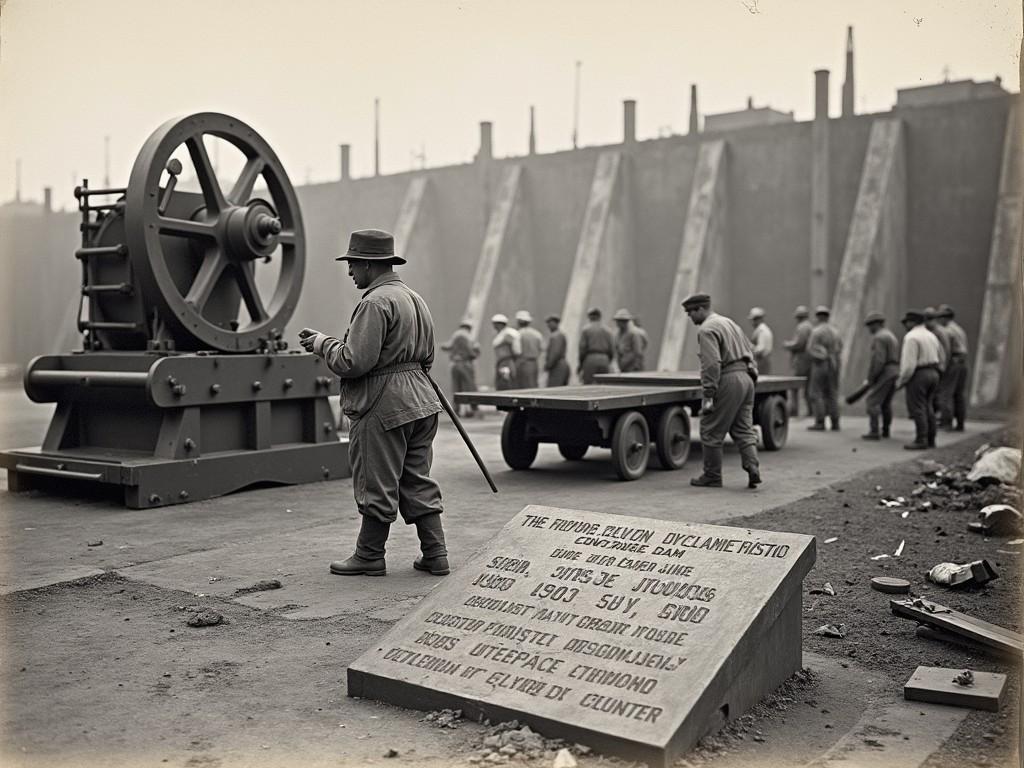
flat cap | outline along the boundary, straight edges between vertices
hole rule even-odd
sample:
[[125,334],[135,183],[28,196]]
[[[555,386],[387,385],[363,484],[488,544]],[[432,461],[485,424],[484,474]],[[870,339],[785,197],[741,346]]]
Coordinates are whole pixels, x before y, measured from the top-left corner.
[[620,308],[614,313],[613,318],[615,320],[632,320],[633,317],[629,310],[625,308]]
[[499,313],[492,316],[491,321],[493,323],[499,323],[508,324],[508,317],[503,314]]
[[809,311],[807,306],[803,305],[798,305],[793,313],[796,318],[805,318],[809,316]]
[[929,306],[924,309],[922,313],[925,319],[933,319],[937,317],[937,310],[933,307]]
[[689,296],[683,300],[682,305],[686,310],[701,307],[709,307],[711,303],[711,297],[705,293],[696,293]]
[[870,312],[866,317],[864,323],[866,325],[870,325],[874,323],[882,323],[885,319],[884,315],[878,312]]
[[907,309],[905,312],[901,322],[913,321],[914,322],[923,322],[925,318],[925,312],[918,309]]
[[596,307],[592,307],[587,310],[587,317],[600,317],[602,313],[600,309]]
[[950,305],[946,304],[940,304],[937,309],[937,316],[941,318],[947,317],[952,318],[955,316],[954,310]]
[[525,310],[520,310],[515,313],[515,320],[525,322],[529,323],[532,322],[532,317],[529,311]]
[[754,307],[750,309],[748,315],[748,319],[759,319],[765,317],[765,310],[760,307]]
[[561,319],[559,315],[555,314],[550,314],[545,318],[545,322],[550,321],[560,322]]
[[363,260],[403,264],[407,263],[405,259],[395,255],[394,238],[390,233],[377,229],[366,229],[351,232],[348,251],[335,259],[339,261],[348,260]]
[[815,315],[823,315],[830,316],[831,312],[829,307],[824,305],[818,305],[815,309]]

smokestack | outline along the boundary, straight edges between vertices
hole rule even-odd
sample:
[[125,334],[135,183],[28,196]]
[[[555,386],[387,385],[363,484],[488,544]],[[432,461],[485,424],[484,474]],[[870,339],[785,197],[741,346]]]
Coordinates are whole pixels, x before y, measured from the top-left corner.
[[493,157],[492,138],[492,123],[484,121],[480,123],[480,146],[476,160],[489,160]]
[[52,211],[52,187],[46,186],[48,187],[44,187],[44,200],[43,204],[44,208],[44,212],[48,213]]
[[377,176],[380,174],[380,155],[379,132],[379,99],[375,98],[374,103],[374,175]]
[[854,115],[854,103],[855,99],[854,82],[854,61],[853,38],[853,27],[848,25],[847,32],[845,70],[845,76],[842,93],[842,116],[846,117]]
[[110,155],[109,151],[110,145],[110,138],[107,134],[104,138],[104,187],[109,188],[110,186]]
[[350,179],[350,144],[339,144],[340,156],[340,180],[345,181]]
[[752,96],[748,96],[746,108],[748,109],[746,110],[753,110],[753,101]]
[[633,144],[636,139],[636,104],[635,100],[624,100],[623,104],[624,131],[623,144]]
[[829,112],[829,80],[830,72],[826,69],[820,69],[814,71],[815,79],[815,109],[814,120],[827,120]]
[[690,92],[690,104],[689,127],[689,134],[695,134],[699,132],[699,115],[698,108],[697,85],[691,83]]
[[535,124],[534,120],[535,116],[535,111],[533,105],[530,108],[529,133],[528,154],[532,155],[536,154]]

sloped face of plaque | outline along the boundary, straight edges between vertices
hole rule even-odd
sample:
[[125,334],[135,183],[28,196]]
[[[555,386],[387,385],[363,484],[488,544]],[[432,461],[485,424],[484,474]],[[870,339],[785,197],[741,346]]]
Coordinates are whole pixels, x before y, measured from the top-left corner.
[[462,708],[468,717],[524,721],[545,735],[585,743],[604,753],[666,766],[706,733],[743,713],[801,667],[801,582],[816,558],[812,536],[698,524],[689,524],[529,505],[511,520],[488,547],[430,593],[417,608],[348,668],[348,694],[417,709]]

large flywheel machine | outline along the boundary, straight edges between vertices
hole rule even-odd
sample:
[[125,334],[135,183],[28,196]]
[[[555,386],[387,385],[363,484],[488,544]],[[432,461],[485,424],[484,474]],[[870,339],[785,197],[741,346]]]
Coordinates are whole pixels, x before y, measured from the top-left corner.
[[[257,483],[293,484],[346,477],[350,474],[346,439],[340,438],[327,396],[338,394],[338,382],[318,357],[288,347],[281,335],[299,300],[305,265],[304,234],[297,196],[276,153],[250,126],[225,114],[204,113],[166,122],[148,138],[137,157],[126,188],[90,189],[85,182],[75,190],[82,216],[82,245],[75,255],[81,263],[82,283],[78,322],[84,348],[73,353],[35,357],[25,373],[24,387],[32,401],[57,404],[42,446],[0,453],[0,464],[8,470],[9,489],[46,488],[71,481],[122,485],[125,505],[135,508],[156,507],[213,497]],[[217,141],[237,158],[231,189],[222,188],[209,145]]]

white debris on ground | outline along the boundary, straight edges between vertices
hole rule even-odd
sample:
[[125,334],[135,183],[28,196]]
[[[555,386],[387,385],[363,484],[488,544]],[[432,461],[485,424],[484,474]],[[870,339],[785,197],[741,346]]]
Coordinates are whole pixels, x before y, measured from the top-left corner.
[[1022,451],[1016,448],[1004,446],[996,448],[991,448],[980,455],[976,460],[966,479],[973,482],[996,482],[1010,484],[1015,483],[1020,475]]

